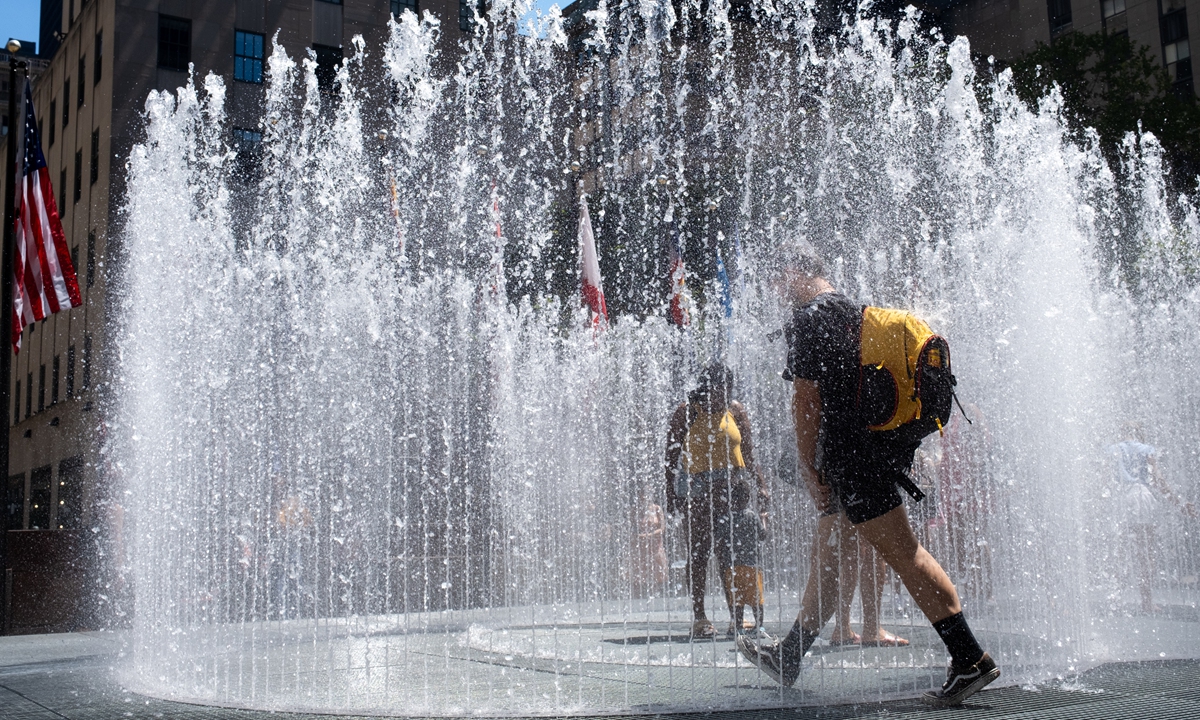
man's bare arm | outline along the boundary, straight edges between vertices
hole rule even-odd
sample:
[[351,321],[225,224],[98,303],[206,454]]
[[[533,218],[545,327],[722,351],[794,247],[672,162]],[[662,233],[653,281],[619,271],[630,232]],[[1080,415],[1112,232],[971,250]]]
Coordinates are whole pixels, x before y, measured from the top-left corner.
[[822,482],[815,466],[817,445],[821,423],[821,400],[818,386],[815,382],[797,378],[792,381],[794,390],[792,408],[796,433],[799,462],[799,471],[820,512],[825,512],[829,505],[829,487]]

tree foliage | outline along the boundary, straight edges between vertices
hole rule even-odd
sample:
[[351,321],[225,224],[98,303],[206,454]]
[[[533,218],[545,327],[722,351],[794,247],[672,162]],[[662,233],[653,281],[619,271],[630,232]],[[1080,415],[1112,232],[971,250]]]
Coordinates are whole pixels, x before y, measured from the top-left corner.
[[1090,126],[1098,132],[1103,151],[1113,159],[1126,133],[1142,129],[1154,133],[1163,146],[1178,178],[1190,184],[1200,169],[1200,111],[1191,93],[1174,88],[1166,71],[1146,46],[1135,45],[1125,34],[1095,34],[1069,33],[1057,39],[1050,45],[1041,44],[1012,65],[1015,91],[1026,103],[1035,104],[1055,86],[1059,88],[1063,101],[1064,116],[1077,133]]

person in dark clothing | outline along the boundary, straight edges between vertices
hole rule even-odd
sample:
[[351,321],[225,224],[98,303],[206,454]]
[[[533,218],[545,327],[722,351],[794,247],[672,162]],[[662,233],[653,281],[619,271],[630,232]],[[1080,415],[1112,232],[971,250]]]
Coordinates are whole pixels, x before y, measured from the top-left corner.
[[[956,589],[941,566],[920,544],[911,528],[897,485],[907,482],[915,448],[889,445],[874,437],[857,409],[862,308],[832,288],[820,260],[794,247],[783,248],[785,259],[778,287],[795,307],[787,328],[788,358],[784,377],[793,383],[793,416],[796,430],[800,472],[820,514],[837,507],[854,526],[861,540],[867,541],[894,570],[946,645],[952,659],[943,688],[925,693],[926,702],[937,705],[957,704],[1000,676],[992,657],[983,651],[964,618]],[[785,639],[757,645],[745,638],[738,638],[738,649],[753,663],[787,687],[798,678],[802,659],[838,606],[837,562],[826,562],[820,557],[829,543],[822,543],[814,556],[799,615]]]

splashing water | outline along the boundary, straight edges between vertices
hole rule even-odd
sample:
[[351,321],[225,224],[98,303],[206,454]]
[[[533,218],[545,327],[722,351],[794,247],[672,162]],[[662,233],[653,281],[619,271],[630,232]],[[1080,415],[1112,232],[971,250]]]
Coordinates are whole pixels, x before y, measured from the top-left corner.
[[[661,503],[666,420],[701,362],[724,357],[754,423],[755,454],[773,480],[772,532],[765,549],[768,629],[787,632],[803,586],[815,512],[788,468],[796,462],[781,342],[769,340],[785,313],[770,287],[770,250],[783,238],[804,238],[831,260],[836,286],[863,301],[915,309],[949,339],[974,424],[961,430],[980,451],[971,476],[935,485],[937,499],[910,508],[920,535],[959,585],[971,623],[1012,682],[1036,681],[1102,661],[1194,653],[1194,636],[1156,618],[1128,618],[1139,564],[1120,531],[1103,456],[1125,418],[1146,421],[1167,477],[1184,489],[1195,472],[1194,241],[1200,228],[1189,198],[1169,198],[1154,138],[1130,137],[1118,181],[1096,148],[1070,143],[1052,96],[1035,113],[1016,101],[1006,72],[979,78],[964,38],[946,44],[911,11],[894,24],[858,17],[826,39],[803,4],[601,3],[573,27],[554,11],[520,28],[529,6],[496,1],[467,46],[439,54],[437,21],[405,13],[377,58],[360,40],[330,89],[277,46],[270,56],[261,152],[255,166],[230,151],[219,78],[147,99],[146,141],[130,157],[120,390],[120,463],[132,500],[136,613],[126,683],[141,692],[223,705],[406,714],[549,714],[845,702],[914,694],[941,681],[945,651],[905,594],[888,589],[884,625],[914,640],[911,648],[833,650],[820,642],[795,689],[783,691],[720,641],[689,641],[691,611],[682,570],[646,577],[636,538],[648,503]],[[576,309],[575,182],[590,194],[614,323],[596,334]],[[1196,546],[1183,521],[1166,512],[1156,545],[1159,602],[1195,607]],[[666,322],[667,253],[681,236],[696,293],[711,299],[686,332]],[[726,320],[705,283],[720,249],[735,276],[733,316]],[[925,443],[923,464],[933,468],[952,451],[936,436]],[[681,529],[668,522],[666,553],[675,562],[686,555]],[[1114,265],[1118,248],[1141,247],[1141,261]]]

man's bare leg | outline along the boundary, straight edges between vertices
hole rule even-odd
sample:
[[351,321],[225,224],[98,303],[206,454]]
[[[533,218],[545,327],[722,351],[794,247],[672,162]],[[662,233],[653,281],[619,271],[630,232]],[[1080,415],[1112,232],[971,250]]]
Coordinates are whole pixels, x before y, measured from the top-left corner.
[[845,521],[841,513],[819,517],[811,551],[809,574],[802,599],[802,605],[798,620],[801,627],[815,637],[837,610],[840,591],[839,572],[842,534],[840,530]]
[[860,545],[860,580],[859,584],[863,607],[862,644],[867,645],[894,646],[908,644],[907,640],[885,630],[879,624],[887,567],[883,560],[869,543],[863,541]]
[[[836,517],[835,530],[840,536],[840,557],[837,580],[839,584],[836,618],[834,628],[829,637],[829,641],[834,644],[856,644],[861,640],[854,633],[851,626],[851,610],[860,568],[860,547],[868,547],[864,544],[860,545],[857,534],[843,514],[839,513]],[[866,596],[864,595],[864,614],[866,611]]]
[[941,566],[919,543],[910,525],[905,509],[902,505],[885,514],[856,526],[860,536],[873,546],[883,560],[894,569],[920,609],[933,624],[961,612],[961,605],[956,589]]

